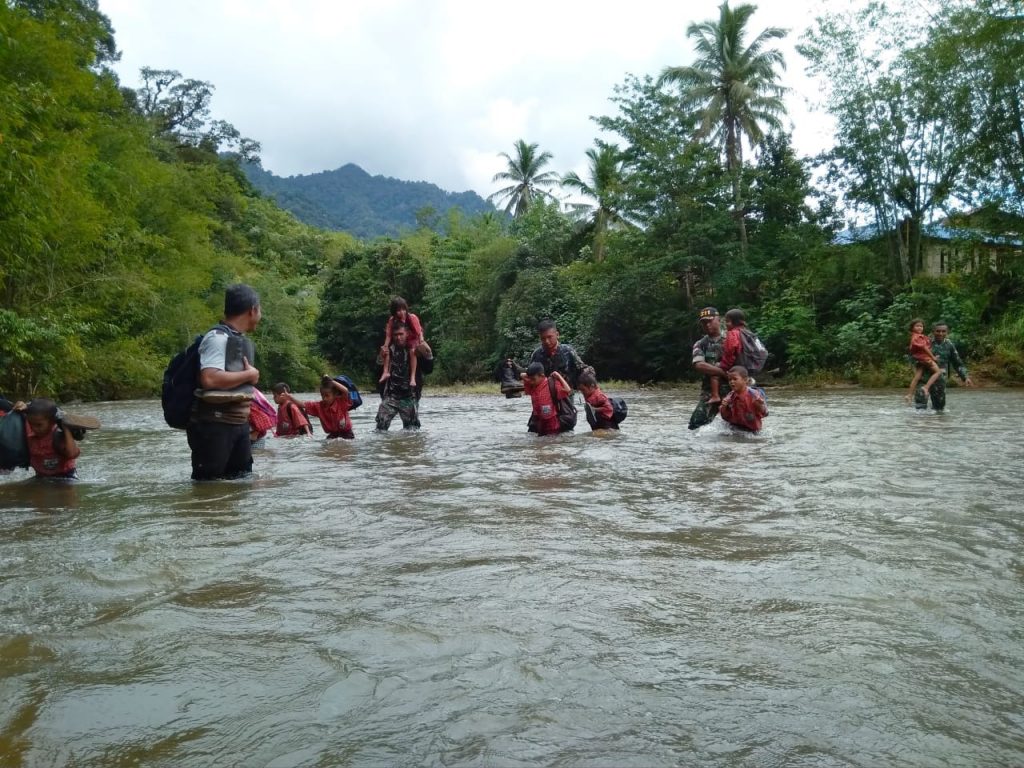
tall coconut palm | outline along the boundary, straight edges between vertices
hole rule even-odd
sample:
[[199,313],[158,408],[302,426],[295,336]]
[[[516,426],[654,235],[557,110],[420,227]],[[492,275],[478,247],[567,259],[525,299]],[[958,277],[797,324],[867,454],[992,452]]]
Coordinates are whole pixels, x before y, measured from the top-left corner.
[[589,224],[593,233],[593,254],[595,261],[603,261],[607,231],[611,228],[628,224],[628,220],[621,209],[624,173],[624,158],[617,145],[597,142],[597,146],[589,149],[585,153],[589,161],[588,182],[581,179],[577,173],[571,172],[562,177],[561,184],[582,196],[593,201],[592,205],[582,204],[574,206],[579,210],[592,211],[592,217]]
[[553,158],[550,152],[538,152],[538,143],[529,144],[521,139],[516,142],[513,157],[506,153],[499,153],[507,162],[507,170],[496,174],[491,181],[498,182],[513,182],[508,186],[488,196],[488,201],[508,199],[504,211],[513,215],[517,218],[524,214],[534,199],[551,195],[546,188],[558,183],[558,176],[554,171],[540,171]]
[[782,99],[785,89],[778,84],[778,69],[785,69],[784,55],[777,49],[767,47],[771,40],[785,37],[786,30],[776,27],[766,28],[748,45],[744,45],[748,23],[757,7],[745,3],[732,10],[726,0],[719,8],[719,19],[689,25],[686,35],[694,40],[697,57],[692,66],[665,67],[658,81],[678,84],[682,91],[681,106],[687,110],[696,110],[700,117],[702,134],[711,135],[722,145],[727,167],[732,177],[734,204],[742,247],[747,248],[740,184],[744,137],[755,147],[764,137],[764,127],[781,128],[780,117],[786,112]]

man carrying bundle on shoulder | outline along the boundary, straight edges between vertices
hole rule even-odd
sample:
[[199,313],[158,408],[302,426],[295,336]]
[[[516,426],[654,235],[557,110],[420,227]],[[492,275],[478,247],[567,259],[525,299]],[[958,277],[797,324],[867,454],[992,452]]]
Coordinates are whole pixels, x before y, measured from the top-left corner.
[[262,318],[259,295],[248,285],[237,284],[228,287],[225,292],[224,320],[205,334],[198,348],[198,388],[192,414],[186,429],[192,456],[192,480],[231,479],[250,473],[252,465],[249,419],[253,388],[259,381],[259,370],[253,366],[254,344],[245,334],[254,330]]

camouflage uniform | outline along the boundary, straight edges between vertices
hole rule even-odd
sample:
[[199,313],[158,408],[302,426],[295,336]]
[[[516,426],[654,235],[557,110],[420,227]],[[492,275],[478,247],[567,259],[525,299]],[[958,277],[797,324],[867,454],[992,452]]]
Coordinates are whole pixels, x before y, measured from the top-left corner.
[[578,379],[581,373],[587,371],[593,373],[593,368],[585,364],[572,346],[564,344],[558,344],[553,355],[549,356],[543,346],[538,347],[531,356],[530,363],[539,362],[544,366],[545,375],[550,376],[555,371],[559,372],[566,380],[572,389],[577,389]]
[[[946,402],[946,382],[952,366],[961,380],[966,381],[968,377],[968,372],[954,344],[948,337],[942,343],[931,337],[931,349],[937,360],[941,374],[929,390],[929,396],[934,410],[940,412],[944,410]],[[926,409],[928,405],[928,400],[923,391],[924,375],[914,396],[915,407],[919,409]]]
[[382,394],[382,400],[376,416],[376,428],[381,431],[387,431],[395,415],[399,415],[404,428],[419,428],[416,388],[410,383],[410,353],[406,347],[399,347],[393,344],[390,351],[390,376],[386,381]]
[[[690,418],[688,429],[694,430],[713,421],[719,411],[719,404],[708,404],[710,393],[711,379],[710,375],[704,375],[700,392],[699,401]],[[725,334],[719,334],[719,336],[713,339],[707,334],[694,344],[692,352],[692,359],[693,363],[705,362],[714,365],[718,364],[722,356]]]

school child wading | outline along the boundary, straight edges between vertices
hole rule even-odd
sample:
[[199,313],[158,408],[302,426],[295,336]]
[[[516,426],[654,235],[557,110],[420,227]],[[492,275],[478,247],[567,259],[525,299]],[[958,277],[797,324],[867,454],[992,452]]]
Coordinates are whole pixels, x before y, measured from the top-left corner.
[[37,398],[26,404],[20,401],[14,405],[13,410],[23,412],[25,419],[25,429],[30,465],[39,477],[73,479],[77,478],[76,461],[80,454],[80,450],[70,430],[63,427],[59,422],[59,412],[55,402],[45,398]]
[[752,432],[759,432],[762,427],[762,419],[768,415],[763,390],[750,386],[750,377],[745,367],[733,366],[728,373],[731,392],[723,399],[719,412],[723,419],[735,427]]
[[288,384],[281,382],[273,387],[274,400],[278,405],[275,437],[286,437],[312,434],[312,429],[307,418],[298,404],[292,399],[285,396],[292,394]]
[[544,365],[539,362],[532,362],[521,376],[524,384],[525,391],[531,398],[533,409],[528,425],[528,430],[542,436],[570,431],[574,428],[576,419],[575,409],[571,403],[571,389],[565,378],[557,371],[553,372],[550,377],[544,376]]
[[328,439],[355,439],[349,414],[351,403],[348,389],[344,385],[323,373],[320,385],[321,400],[300,402],[288,391],[277,392],[275,386],[275,400],[283,407],[287,403],[297,406],[303,410],[306,415],[318,418]]
[[595,376],[589,373],[584,373],[579,376],[578,386],[585,399],[587,420],[593,430],[606,429],[619,430],[619,423],[626,417],[626,404],[621,398],[609,398],[599,387]]

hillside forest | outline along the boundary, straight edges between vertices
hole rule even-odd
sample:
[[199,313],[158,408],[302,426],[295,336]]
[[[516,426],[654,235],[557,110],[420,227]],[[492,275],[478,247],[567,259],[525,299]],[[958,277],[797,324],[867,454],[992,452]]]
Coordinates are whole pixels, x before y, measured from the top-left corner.
[[[0,5],[0,392],[16,398],[46,393],[62,400],[131,398],[156,394],[168,359],[219,318],[224,286],[237,281],[253,284],[262,295],[264,319],[255,338],[264,389],[281,380],[308,391],[322,370],[342,371],[368,382],[391,295],[403,295],[421,316],[437,359],[434,382],[482,381],[504,355],[525,356],[536,344],[535,324],[551,317],[602,377],[654,382],[693,379],[689,359],[700,306],[742,307],[773,354],[768,365],[781,380],[905,384],[907,324],[913,316],[946,320],[974,375],[1012,384],[1024,379],[1024,9],[1020,0],[939,0],[923,15],[918,4],[874,4],[825,14],[804,31],[757,26],[753,5],[727,3],[685,32],[692,47],[656,72],[623,75],[604,115],[594,116],[595,136],[584,174],[558,173],[559,161],[526,136],[497,156],[493,212],[417,210],[414,224],[393,237],[367,239],[301,222],[255,189],[242,168],[259,157],[260,143],[214,115],[212,84],[169,70],[144,69],[140,88],[125,88],[110,67],[119,55],[110,23],[93,0],[1,0]],[[822,81],[822,106],[836,123],[835,146],[818,157],[802,157],[791,145],[779,76],[784,65],[805,67]],[[801,60],[785,62],[776,45],[786,34],[799,36]]]

